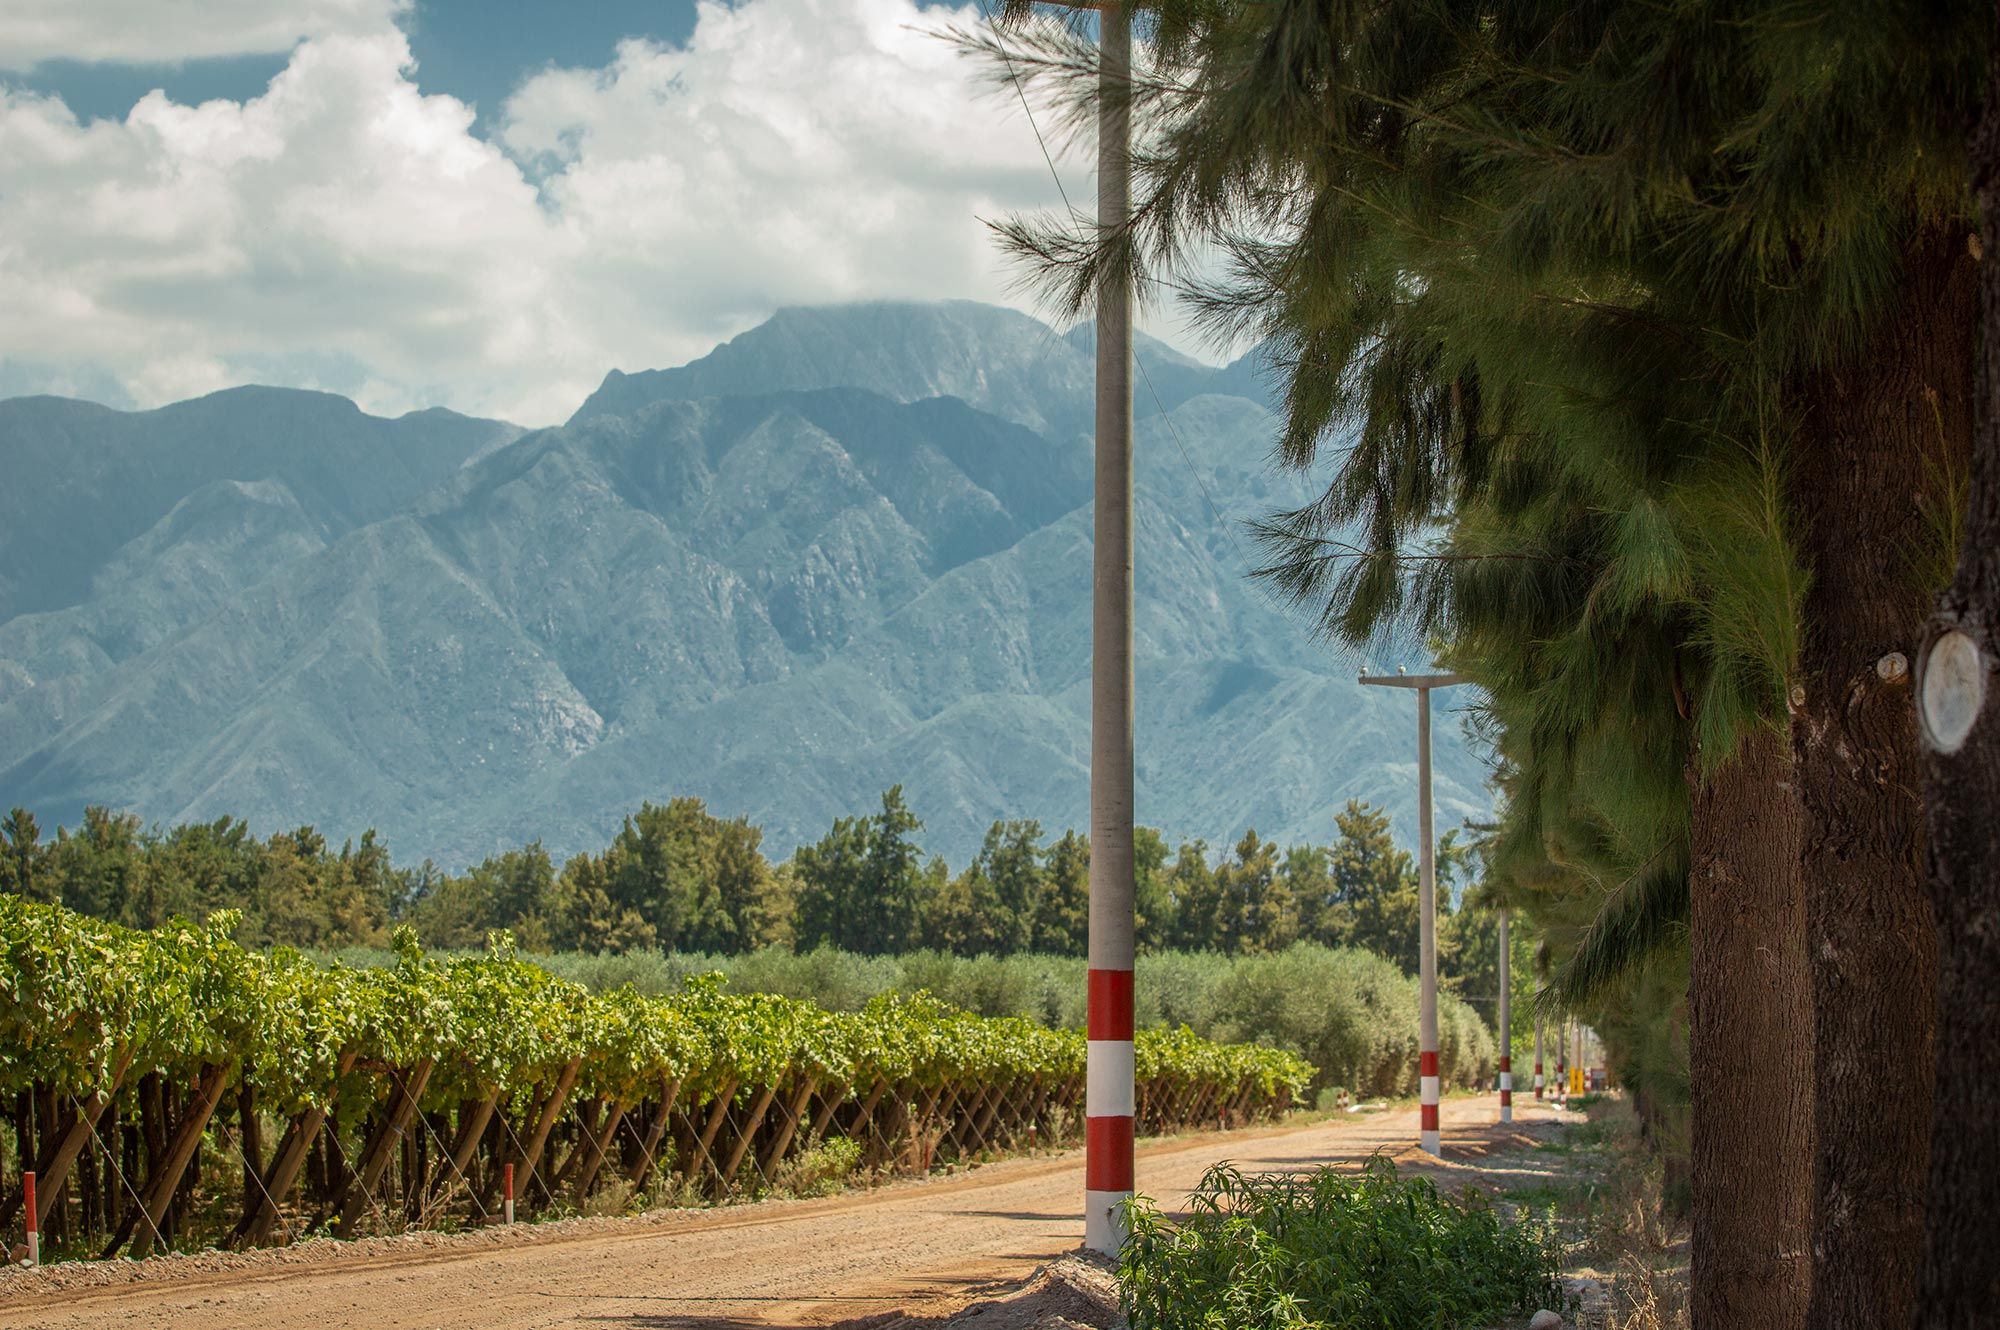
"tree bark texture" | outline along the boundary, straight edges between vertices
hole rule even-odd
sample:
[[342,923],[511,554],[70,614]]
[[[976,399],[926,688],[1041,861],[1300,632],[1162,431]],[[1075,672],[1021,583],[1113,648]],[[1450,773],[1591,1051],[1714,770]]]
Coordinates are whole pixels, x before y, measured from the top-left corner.
[[1792,691],[1794,767],[1805,818],[1803,855],[1814,1010],[1814,1270],[1810,1325],[1819,1328],[1906,1325],[1917,1294],[1934,1070],[1937,949],[1925,879],[1921,769],[1908,668],[1923,632],[1928,599],[1920,551],[1949,492],[1944,477],[1964,467],[1970,436],[1974,272],[1965,231],[1937,226],[1912,234],[1898,300],[1859,357],[1802,385],[1802,431],[1792,452],[1791,487],[1802,555],[1813,580],[1806,599],[1799,675]]
[[1694,1326],[1798,1330],[1805,1325],[1811,1283],[1812,1005],[1805,951],[1805,886],[1799,858],[1803,824],[1785,739],[1768,730],[1749,733],[1738,753],[1705,783],[1691,773],[1691,972],[1689,996],[1691,1103],[1691,1311]]
[[2000,201],[2000,46],[1995,47],[1984,112],[1971,143],[1972,167],[1981,206],[1984,257],[1978,265],[1978,308],[1983,337],[1977,353],[1977,411],[1964,535],[1955,580],[1940,598],[1924,644],[1917,683],[1926,718],[1942,710],[1944,679],[1931,680],[1932,649],[1950,634],[1963,634],[1976,650],[1974,678],[1982,688],[1963,738],[1930,718],[1925,721],[1925,780],[1931,900],[1939,947],[1937,1061],[1918,1325],[1924,1330],[1970,1330],[2000,1317],[2000,699],[2000,463]]

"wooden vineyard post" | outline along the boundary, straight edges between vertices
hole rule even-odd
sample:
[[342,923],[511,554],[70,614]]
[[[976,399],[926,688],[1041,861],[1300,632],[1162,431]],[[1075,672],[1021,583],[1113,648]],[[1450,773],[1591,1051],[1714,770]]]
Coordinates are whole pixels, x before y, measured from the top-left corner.
[[522,1152],[519,1183],[523,1190],[531,1185],[551,1130],[578,1077],[581,1067],[581,1057],[575,1057],[568,1062],[541,1108],[531,1135]]
[[161,1223],[191,1159],[236,1067],[233,1062],[211,1065],[198,1086],[194,1099],[169,1141],[166,1152],[141,1193],[140,1202],[128,1219],[129,1232],[122,1230],[104,1255],[111,1256],[129,1235],[135,1259],[150,1256]]
[[[38,1183],[41,1209],[31,1216],[37,1234],[46,1225],[50,1211],[68,1178],[69,1172],[89,1141],[98,1122],[121,1086],[132,1059],[132,1049],[126,1048],[121,1054],[107,1086],[82,1101],[74,1118],[63,1133],[52,1142],[54,1149],[46,1150],[33,1173]],[[10,1205],[5,1211],[0,1211],[0,1222],[11,1222],[13,1209]]]
[[642,1187],[657,1161],[657,1152],[670,1124],[670,1118],[681,1082],[679,1077],[666,1082],[660,1107],[641,1145],[640,1158],[628,1175],[628,1181],[634,1189]]
[[835,1088],[832,1094],[821,1093],[822,1101],[809,1133],[813,1137],[823,1137],[833,1116],[851,1097],[851,1087],[843,1084]]
[[855,1121],[854,1133],[858,1138],[864,1130],[874,1139],[864,1146],[864,1159],[872,1165],[887,1158],[887,1141],[875,1122],[875,1113],[888,1087],[886,1079],[878,1074],[869,1093],[861,1105]]
[[759,1164],[759,1170],[768,1185],[774,1169],[783,1158],[796,1135],[800,1119],[817,1084],[815,1077],[804,1075],[772,1142],[767,1148]]
[[761,1089],[751,1106],[721,1172],[720,1181],[725,1188],[730,1186],[755,1134],[760,1128],[775,1094],[775,1086],[767,1085]]
[[406,1083],[401,1077],[395,1078],[396,1094],[390,1110],[364,1149],[360,1166],[351,1178],[337,1224],[337,1232],[346,1237],[373,1202],[373,1195],[386,1171],[394,1150],[408,1130],[417,1112],[418,1103],[435,1066],[434,1059],[425,1058],[412,1069]]
[[586,1151],[574,1183],[573,1199],[579,1209],[588,1196],[600,1171],[605,1154],[627,1110],[622,1102],[612,1101],[607,1104],[603,1121],[594,1132],[587,1132],[577,1148]]
[[[716,1092],[707,1121],[697,1138],[683,1169],[683,1176],[691,1181],[702,1162],[706,1161],[711,1172],[715,1173],[719,1181],[723,1180],[712,1156],[712,1148],[738,1084],[734,1077],[726,1077]],[[692,1117],[688,1121],[692,1128]]]
[[[279,1217],[278,1206],[292,1188],[327,1117],[327,1108],[315,1106],[292,1118],[263,1179],[255,1208],[246,1213],[226,1244],[235,1248],[260,1246],[266,1242]],[[351,1047],[342,1050],[334,1079],[336,1085],[351,1073],[358,1058],[358,1049]]]
[[455,1187],[465,1184],[469,1194],[471,1190],[466,1173],[497,1107],[499,1095],[497,1090],[478,1101],[467,1100],[461,1103],[458,1123],[448,1160],[449,1173],[439,1180],[436,1197],[440,1201],[449,1196]]
[[577,1105],[575,1115],[576,1135],[567,1152],[548,1174],[547,1189],[552,1197],[555,1192],[571,1186],[578,1171],[586,1163],[600,1123],[600,1115],[610,1109],[609,1101],[589,1097]]

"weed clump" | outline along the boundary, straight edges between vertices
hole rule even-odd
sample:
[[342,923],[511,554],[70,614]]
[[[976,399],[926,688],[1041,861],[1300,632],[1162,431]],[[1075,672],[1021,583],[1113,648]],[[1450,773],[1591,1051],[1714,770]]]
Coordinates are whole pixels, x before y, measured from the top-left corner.
[[1122,1295],[1132,1330],[1428,1330],[1482,1326],[1565,1303],[1559,1275],[1561,1246],[1552,1224],[1531,1218],[1506,1222],[1480,1195],[1454,1199],[1440,1194],[1427,1178],[1399,1178],[1392,1162],[1378,1157],[1358,1176],[1323,1170],[1307,1174],[1246,1175],[1224,1164],[1210,1170],[1191,1199],[1188,1217],[1172,1221],[1143,1199],[1132,1208],[1132,1236],[1121,1262]]

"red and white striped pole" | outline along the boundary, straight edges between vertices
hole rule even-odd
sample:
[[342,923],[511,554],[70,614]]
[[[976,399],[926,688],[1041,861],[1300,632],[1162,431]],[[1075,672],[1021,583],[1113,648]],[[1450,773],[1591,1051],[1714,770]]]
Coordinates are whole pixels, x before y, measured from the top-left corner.
[[1439,1155],[1441,1147],[1439,1111],[1440,1086],[1435,909],[1435,876],[1429,687],[1417,688],[1420,805],[1420,1147],[1429,1154]]
[[1116,1254],[1122,1247],[1128,1232],[1122,1206],[1134,1193],[1135,1060],[1133,1040],[1133,971],[1092,968],[1088,976],[1086,1123],[1086,1246],[1101,1253]]
[[1556,1098],[1559,1104],[1567,1106],[1569,1077],[1568,1072],[1569,1022],[1567,1016],[1559,1026],[1557,1043]]
[[1430,711],[1430,694],[1433,688],[1453,686],[1464,681],[1455,674],[1372,676],[1362,673],[1361,684],[1413,688],[1417,692],[1420,868],[1420,1147],[1428,1153],[1438,1154],[1441,1143],[1439,1115],[1440,1080],[1438,1022],[1435,893],[1435,858]]
[[1499,1079],[1500,1123],[1513,1122],[1511,1058],[1510,961],[1509,914],[1503,908],[1499,916],[1499,983],[1498,1016],[1500,1046],[1499,1055]]
[[[1112,1257],[1120,1253],[1129,1234],[1124,1205],[1134,1192],[1134,1134],[1133,965],[1135,946],[1133,679],[1132,385],[1131,292],[1125,282],[1113,281],[1097,293],[1095,390],[1091,802],[1087,1017],[1085,1246]],[[1108,0],[1100,9],[1099,39],[1097,224],[1107,235],[1123,229],[1130,213],[1130,18],[1124,0]]]
[[27,1266],[34,1267],[40,1265],[40,1240],[38,1222],[38,1207],[35,1172],[27,1171],[23,1175],[25,1223],[26,1227]]
[[1533,1074],[1533,1088],[1535,1097],[1538,1101],[1543,1099],[1545,1085],[1543,1059],[1543,1028],[1542,1017],[1538,1008],[1535,1015],[1535,1040]]
[[508,1162],[503,1167],[504,1209],[504,1222],[508,1225],[514,1225],[515,1218],[514,1163]]
[[1417,688],[1420,801],[1420,1147],[1432,1155],[1440,1154],[1441,1142],[1439,1112],[1440,1084],[1435,907],[1435,866],[1429,687]]

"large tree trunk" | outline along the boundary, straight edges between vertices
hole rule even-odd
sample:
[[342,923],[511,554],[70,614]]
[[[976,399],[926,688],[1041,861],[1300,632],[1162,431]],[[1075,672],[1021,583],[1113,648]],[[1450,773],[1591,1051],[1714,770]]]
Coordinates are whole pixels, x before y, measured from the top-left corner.
[[1985,111],[1972,144],[1973,171],[1981,205],[1984,255],[1978,279],[1983,341],[1979,349],[1977,430],[1971,462],[1969,501],[1956,579],[1940,600],[1920,660],[1918,684],[1926,752],[1925,787],[1933,912],[1939,945],[1939,1024],[1926,1231],[1918,1321],[1923,1330],[1967,1330],[1992,1323],[2000,1297],[2000,1085],[2000,703],[2000,464],[2000,205],[2000,47],[1995,48]]
[[1920,764],[1907,663],[1917,650],[1929,597],[1920,550],[1939,506],[1950,500],[1943,477],[1964,467],[1970,435],[1974,271],[1965,231],[1939,227],[1915,235],[1908,248],[1899,302],[1858,358],[1803,385],[1804,427],[1792,456],[1792,488],[1802,553],[1813,579],[1805,607],[1800,672],[1792,693],[1795,770],[1805,818],[1804,867],[1814,1010],[1815,1216],[1812,1326],[1874,1329],[1907,1323],[1916,1299],[1932,1106],[1937,946],[1925,881]]
[[1789,749],[1779,735],[1758,729],[1706,785],[1692,777],[1690,1041],[1692,1194],[1691,1307],[1694,1326],[1797,1330],[1805,1324],[1811,1282],[1810,1237],[1812,1008],[1805,949],[1805,884],[1800,871],[1801,811],[1792,789]]

